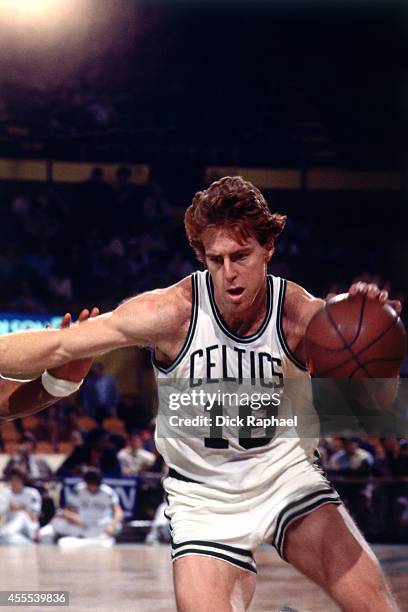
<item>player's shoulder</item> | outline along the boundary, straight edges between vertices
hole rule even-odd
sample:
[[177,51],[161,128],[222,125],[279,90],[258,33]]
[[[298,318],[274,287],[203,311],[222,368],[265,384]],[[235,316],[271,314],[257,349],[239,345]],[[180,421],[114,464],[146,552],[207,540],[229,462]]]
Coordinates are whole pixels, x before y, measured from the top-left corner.
[[24,494],[33,498],[40,498],[41,496],[39,492],[36,488],[28,486],[25,486],[23,490],[23,492]]
[[101,483],[99,491],[102,493],[110,497],[111,497],[115,496],[115,492],[113,488],[105,483]]
[[310,320],[316,312],[322,308],[325,302],[321,299],[315,297],[300,285],[292,281],[286,281],[286,287],[284,305],[284,315],[291,320],[295,321],[303,327],[307,326]]
[[192,276],[189,276],[170,286],[146,292],[128,300],[123,304],[130,312],[135,304],[135,307],[141,299],[143,301],[143,306],[152,315],[157,314],[161,320],[166,322],[166,328],[170,333],[181,326],[185,320],[190,318],[193,299]]
[[117,493],[114,488],[104,483],[102,483],[100,487],[99,494],[100,495],[111,504],[118,504],[119,502],[119,498]]

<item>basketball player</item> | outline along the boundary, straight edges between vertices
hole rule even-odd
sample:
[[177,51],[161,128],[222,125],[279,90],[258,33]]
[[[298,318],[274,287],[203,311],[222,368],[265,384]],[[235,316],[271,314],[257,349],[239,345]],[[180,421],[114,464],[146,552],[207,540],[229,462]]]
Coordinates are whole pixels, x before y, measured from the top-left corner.
[[25,474],[17,468],[13,468],[8,475],[8,485],[1,499],[2,511],[5,523],[0,528],[0,544],[32,544],[39,528],[39,517],[41,509],[41,495],[37,489],[27,486]]
[[[206,271],[196,273],[173,286],[139,295],[123,303],[114,311],[62,330],[29,331],[0,338],[0,370],[27,372],[34,360],[40,368],[55,368],[71,360],[96,355],[115,348],[133,345],[150,347],[155,351],[153,360],[158,380],[190,380],[190,385],[200,385],[204,379],[213,383],[222,380],[262,379],[266,368],[283,381],[292,378],[309,385],[309,377],[304,361],[303,339],[308,323],[324,302],[294,283],[267,275],[267,265],[273,254],[275,241],[284,227],[285,217],[271,213],[260,191],[240,177],[225,177],[196,195],[185,216],[186,235]],[[254,593],[256,570],[253,554],[260,542],[271,542],[282,557],[324,589],[341,608],[350,612],[383,612],[397,609],[376,559],[349,517],[337,494],[313,462],[312,441],[276,435],[259,446],[247,448],[235,440],[205,440],[198,438],[157,437],[157,445],[170,469],[165,485],[169,503],[168,512],[171,522],[176,600],[179,612],[235,611],[247,609]],[[350,294],[365,293],[369,299],[387,302],[388,294],[374,285],[359,283],[350,287]],[[390,302],[399,312],[402,304]]]
[[[5,377],[0,375],[0,422],[23,417],[37,412],[50,406],[63,397],[75,392],[88,372],[93,360],[86,358],[73,361],[62,366],[57,367],[49,371],[50,376],[41,377],[31,375],[32,380],[27,380],[27,376],[16,378]],[[99,310],[94,307],[90,313],[86,308],[79,314],[79,321],[84,321],[99,314]],[[68,312],[64,317],[60,328],[70,327],[71,316]],[[55,377],[56,382],[52,383]]]
[[57,535],[62,537],[58,540],[59,546],[69,548],[90,546],[107,548],[113,546],[115,542],[115,536],[119,533],[123,519],[123,514],[117,494],[112,488],[102,482],[102,472],[96,468],[88,468],[83,477],[83,481],[76,485],[73,491],[68,493],[65,507],[46,525],[40,529],[39,534],[40,542],[52,543]]

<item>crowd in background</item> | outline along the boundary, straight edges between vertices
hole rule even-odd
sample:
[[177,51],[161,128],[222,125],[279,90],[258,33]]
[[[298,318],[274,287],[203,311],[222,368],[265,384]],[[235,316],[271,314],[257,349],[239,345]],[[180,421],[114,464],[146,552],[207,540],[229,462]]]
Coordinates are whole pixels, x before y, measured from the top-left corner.
[[[103,311],[112,308],[123,299],[136,293],[176,282],[200,266],[186,240],[182,221],[183,213],[194,192],[155,182],[142,186],[133,185],[130,167],[118,167],[114,184],[106,182],[102,168],[95,167],[85,182],[71,185],[0,183],[2,226],[0,230],[0,306],[2,310],[44,313],[79,312],[82,307],[96,305]],[[83,474],[85,466],[100,469],[103,477],[136,476],[140,479],[140,493],[133,518],[152,521],[157,511],[161,516],[163,496],[160,481],[164,468],[153,442],[154,423],[151,412],[135,396],[121,395],[115,378],[105,371],[102,364],[96,362],[77,397],[65,399],[38,416],[7,424],[0,433],[2,450],[13,454],[2,476],[19,480],[15,470],[21,470],[41,493],[41,509],[35,513],[41,526],[49,524],[59,505],[48,493],[47,480]],[[273,209],[288,214],[288,221],[270,266],[270,272],[296,281],[322,297],[345,290],[356,274],[390,288],[395,297],[403,298],[406,279],[385,277],[386,271],[393,270],[389,260],[400,249],[398,219],[393,213],[393,200],[385,209],[381,195],[331,193],[329,204],[327,194],[297,193],[273,192],[266,194]],[[334,481],[359,525],[368,537],[377,540],[408,536],[408,484],[400,479],[408,476],[408,442],[394,438],[358,440],[334,438],[321,441],[322,466]],[[55,474],[36,451],[60,452],[67,455]],[[395,237],[392,253],[376,248],[385,224]],[[363,198],[370,202],[370,216],[365,214]],[[357,232],[364,221],[364,235]],[[351,482],[350,477],[360,478],[361,482]]]
[[[165,187],[156,181],[142,187],[132,184],[130,167],[118,167],[113,185],[106,181],[102,169],[95,166],[87,182],[75,184],[40,184],[1,182],[0,189],[2,224],[0,230],[0,307],[4,310],[16,310],[30,312],[58,312],[70,310],[75,314],[85,305],[97,305],[103,310],[109,309],[130,295],[178,281],[200,265],[186,241],[182,219],[195,191],[206,185],[201,183],[183,189],[172,184]],[[270,264],[270,271],[300,283],[315,294],[323,297],[330,291],[344,291],[356,275],[374,277],[381,285],[391,282],[394,295],[400,299],[408,287],[408,281],[392,263],[398,257],[404,257],[403,229],[394,210],[398,203],[398,196],[388,195],[386,208],[382,194],[283,192],[266,193],[272,209],[288,215],[287,223]],[[378,241],[385,225],[395,240],[385,252],[378,249]],[[369,205],[370,215],[365,214]]]
[[[161,479],[166,473],[166,467],[156,449],[153,436],[155,422],[151,410],[144,408],[135,396],[121,396],[115,378],[105,372],[102,363],[95,362],[78,396],[64,399],[46,411],[34,416],[8,423],[1,431],[3,449],[11,454],[3,473],[3,478],[10,482],[19,470],[25,480],[42,494],[37,518],[40,526],[48,525],[56,515],[59,527],[59,502],[49,494],[50,482],[62,482],[69,477],[83,477],[89,468],[99,470],[103,478],[138,477],[139,496],[130,518],[153,522],[157,525],[152,532],[146,533],[148,541],[155,542],[165,537],[166,520],[163,513],[163,493]],[[362,531],[371,541],[408,540],[408,440],[390,436],[381,438],[372,434],[359,439],[346,431],[341,435],[323,438],[319,442],[319,464],[333,483]],[[43,451],[65,454],[57,469],[53,470],[47,461],[47,455],[40,455]],[[75,529],[61,530],[51,534],[76,538]],[[14,444],[10,445],[10,429],[14,430]],[[104,531],[103,540],[106,546],[107,536]],[[16,521],[12,525],[27,525]],[[34,499],[34,506],[38,507],[38,500]],[[115,534],[110,534],[110,543]]]
[[103,170],[95,168],[89,180],[72,188],[53,185],[14,190],[9,184],[9,194],[2,193],[2,229],[0,233],[0,281],[3,288],[1,299],[3,308],[29,312],[56,311],[71,309],[75,311],[89,300],[110,308],[125,297],[148,288],[169,284],[190,273],[193,268],[191,253],[186,254],[186,246],[181,245],[181,228],[175,231],[176,221],[172,206],[160,186],[154,183],[146,188],[130,184],[130,170],[124,167],[118,169],[116,182],[113,186],[104,181]]
[[[39,457],[36,453],[36,435],[27,431],[21,434],[20,441],[4,468],[3,477],[13,492],[15,487],[20,495],[24,486],[33,488],[25,493],[31,504],[13,508],[15,512],[30,508],[36,515],[17,519],[1,499],[0,513],[7,517],[6,525],[0,529],[0,543],[15,542],[15,532],[22,533],[30,541],[54,541],[54,536],[81,538],[86,536],[76,528],[84,526],[70,515],[72,504],[76,512],[74,497],[60,506],[60,500],[50,494],[50,483],[75,476],[85,480],[91,472],[90,483],[100,486],[103,478],[138,477],[139,494],[130,519],[145,519],[153,530],[154,521],[162,527],[166,525],[163,509],[163,494],[161,478],[167,471],[155,448],[151,428],[119,433],[95,426],[87,431],[73,430],[71,437],[72,445],[70,451],[54,473],[45,456]],[[319,466],[326,471],[360,528],[371,541],[408,540],[408,439],[368,437],[363,439],[347,436],[321,439],[319,446],[320,457]],[[110,506],[120,505],[116,495],[107,485],[101,494]],[[102,528],[103,545],[112,544],[119,530],[106,532]],[[155,530],[146,534],[148,541],[155,542],[161,539]],[[89,523],[86,537],[95,538],[97,529]],[[103,525],[116,514],[107,511]],[[45,538],[38,537],[38,528],[50,526],[42,532]],[[80,488],[81,496],[87,495],[83,483]],[[114,528],[124,520],[121,513]],[[63,519],[61,527],[61,514],[67,506]],[[69,521],[70,527],[66,528],[64,521]]]

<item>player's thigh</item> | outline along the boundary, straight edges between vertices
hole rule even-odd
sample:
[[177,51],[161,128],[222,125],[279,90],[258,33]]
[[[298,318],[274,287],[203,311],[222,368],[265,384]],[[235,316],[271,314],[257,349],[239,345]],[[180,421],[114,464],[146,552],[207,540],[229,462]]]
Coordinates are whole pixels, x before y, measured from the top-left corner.
[[363,598],[388,599],[388,590],[376,557],[356,527],[344,506],[329,504],[318,509],[296,522],[289,528],[285,538],[284,554],[287,560],[298,569],[330,593],[335,600],[347,609],[352,609],[357,598]]
[[248,609],[255,590],[256,574],[236,567],[224,561],[206,556],[188,555],[173,562],[173,569],[175,592],[178,612],[242,612]]

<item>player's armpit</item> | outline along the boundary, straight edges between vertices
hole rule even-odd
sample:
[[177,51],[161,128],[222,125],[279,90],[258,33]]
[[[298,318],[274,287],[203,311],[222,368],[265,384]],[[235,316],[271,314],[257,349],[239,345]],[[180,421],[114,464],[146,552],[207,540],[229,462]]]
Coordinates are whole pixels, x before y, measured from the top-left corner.
[[321,309],[325,304],[324,300],[315,297],[298,284],[288,281],[285,295],[283,313],[283,332],[287,343],[291,351],[303,362],[305,361],[305,353],[303,345],[303,341],[307,327],[309,323],[317,311]]

